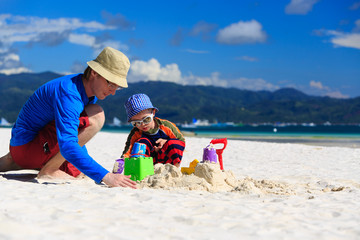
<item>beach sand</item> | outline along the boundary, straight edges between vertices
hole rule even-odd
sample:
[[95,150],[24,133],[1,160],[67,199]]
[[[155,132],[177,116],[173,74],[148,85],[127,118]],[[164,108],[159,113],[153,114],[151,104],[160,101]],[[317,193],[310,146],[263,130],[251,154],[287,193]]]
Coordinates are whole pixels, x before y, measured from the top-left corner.
[[[360,148],[314,146],[301,144],[263,142],[240,140],[228,140],[228,144],[223,154],[225,172],[219,171],[218,166],[210,164],[200,164],[195,176],[182,175],[170,166],[156,167],[157,174],[147,178],[139,185],[140,189],[109,188],[102,184],[98,185],[88,178],[77,180],[39,180],[35,179],[37,171],[31,170],[14,171],[0,174],[0,239],[169,239],[360,239]],[[128,134],[101,132],[87,144],[88,153],[111,172],[115,160],[120,156]],[[187,137],[186,148],[181,166],[186,167],[195,159],[201,160],[203,150],[210,142],[212,138]],[[10,135],[10,129],[0,129],[0,154],[7,154]]]

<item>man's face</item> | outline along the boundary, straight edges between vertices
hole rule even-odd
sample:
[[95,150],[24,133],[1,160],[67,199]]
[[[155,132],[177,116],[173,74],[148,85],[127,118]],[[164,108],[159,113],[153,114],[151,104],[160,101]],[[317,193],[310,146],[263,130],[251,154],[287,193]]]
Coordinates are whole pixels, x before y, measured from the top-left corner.
[[92,71],[93,81],[93,87],[92,89],[94,94],[98,99],[102,100],[104,99],[111,94],[111,95],[115,95],[116,91],[118,87],[117,85],[107,81],[106,79],[94,71]]

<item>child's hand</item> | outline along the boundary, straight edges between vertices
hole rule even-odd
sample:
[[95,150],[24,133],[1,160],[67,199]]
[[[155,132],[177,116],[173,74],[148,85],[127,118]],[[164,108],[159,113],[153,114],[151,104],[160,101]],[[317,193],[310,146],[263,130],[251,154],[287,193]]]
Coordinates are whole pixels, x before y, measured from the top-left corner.
[[156,141],[157,146],[154,147],[155,152],[158,152],[161,148],[162,150],[162,148],[167,141],[166,139],[161,139],[161,138]]

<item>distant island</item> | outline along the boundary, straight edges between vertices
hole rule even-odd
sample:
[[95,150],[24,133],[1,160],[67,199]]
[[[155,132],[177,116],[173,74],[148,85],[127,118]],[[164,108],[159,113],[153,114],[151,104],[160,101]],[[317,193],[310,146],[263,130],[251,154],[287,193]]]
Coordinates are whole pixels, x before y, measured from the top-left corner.
[[[129,83],[129,88],[119,91],[115,96],[111,96],[104,100],[97,102],[104,108],[106,115],[106,124],[113,124],[120,125],[126,122],[126,114],[123,104],[130,95],[137,93],[145,93],[150,97],[154,105],[159,108],[158,117],[167,119],[180,124],[194,124],[198,121],[214,124],[262,124],[266,123],[277,124],[360,124],[360,97],[347,99],[338,99],[327,97],[310,96],[291,88],[280,89],[274,92],[266,91],[253,91],[230,88],[225,88],[209,86],[185,86],[169,82],[150,81],[146,82]],[[0,91],[2,98],[0,105],[0,117],[10,123],[14,122],[21,108],[28,98],[40,85],[61,75],[51,72],[27,73],[9,75],[0,74]]]

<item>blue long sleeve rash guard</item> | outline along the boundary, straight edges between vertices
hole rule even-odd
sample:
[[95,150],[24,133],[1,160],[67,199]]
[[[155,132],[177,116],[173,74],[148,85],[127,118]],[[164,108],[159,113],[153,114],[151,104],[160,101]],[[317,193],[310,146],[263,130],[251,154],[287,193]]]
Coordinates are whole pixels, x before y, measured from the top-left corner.
[[34,139],[40,130],[51,121],[55,119],[57,139],[62,156],[76,167],[82,172],[94,180],[99,184],[105,175],[109,172],[90,157],[84,145],[82,148],[78,143],[78,137],[79,117],[85,106],[96,102],[98,98],[94,97],[88,98],[82,81],[82,74],[75,74],[58,78],[48,82],[35,91],[33,95],[28,100],[20,112],[12,131],[12,137],[10,141],[10,146],[19,146],[27,143]]

